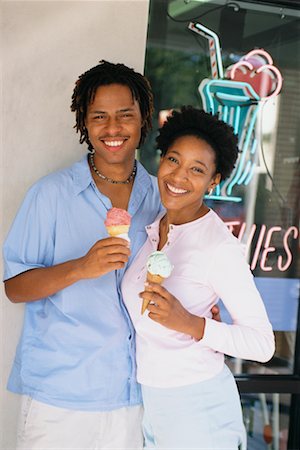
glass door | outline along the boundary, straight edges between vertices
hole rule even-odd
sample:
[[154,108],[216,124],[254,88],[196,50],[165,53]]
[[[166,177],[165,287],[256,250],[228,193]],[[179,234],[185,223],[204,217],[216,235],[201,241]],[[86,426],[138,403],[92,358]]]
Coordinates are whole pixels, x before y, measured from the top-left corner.
[[[196,1],[176,0],[150,0],[150,8],[145,70],[154,90],[155,102],[154,128],[140,152],[140,160],[152,174],[156,173],[159,156],[154,150],[156,131],[170,110],[188,104],[216,113],[234,126],[240,137],[241,158],[234,174],[207,202],[223,219],[231,231],[244,244],[250,266],[264,301],[276,335],[276,353],[270,362],[263,364],[227,358],[227,363],[235,374],[241,394],[249,449],[295,450],[300,448],[300,336],[299,285],[300,262],[299,255],[300,133],[299,121],[300,111],[299,2],[283,1],[250,1],[200,0]],[[231,320],[226,310],[222,308],[222,321]]]

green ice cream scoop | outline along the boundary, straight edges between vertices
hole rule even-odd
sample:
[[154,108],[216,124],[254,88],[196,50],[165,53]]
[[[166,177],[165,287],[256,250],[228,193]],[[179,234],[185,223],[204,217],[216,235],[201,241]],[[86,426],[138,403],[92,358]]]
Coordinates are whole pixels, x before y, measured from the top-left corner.
[[164,278],[165,278],[169,277],[174,267],[165,253],[161,251],[155,251],[149,255],[147,262],[147,271],[154,275],[159,275]]

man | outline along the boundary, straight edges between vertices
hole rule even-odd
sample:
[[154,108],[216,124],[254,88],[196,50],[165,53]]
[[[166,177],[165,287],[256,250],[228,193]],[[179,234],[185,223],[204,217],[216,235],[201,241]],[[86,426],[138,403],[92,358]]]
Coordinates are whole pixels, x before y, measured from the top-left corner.
[[[4,277],[7,296],[13,303],[26,302],[24,325],[8,385],[9,390],[23,395],[17,449],[142,449],[142,443],[140,391],[135,379],[134,330],[121,298],[120,285],[124,271],[145,240],[145,226],[154,220],[161,208],[156,181],[135,158],[136,149],[143,141],[152,124],[153,100],[150,86],[145,77],[124,65],[101,61],[99,65],[89,70],[79,77],[74,89],[71,108],[76,113],[76,128],[80,135],[80,142],[88,144],[89,154],[69,168],[47,176],[36,183],[29,191],[15,219],[4,246],[5,272]],[[112,206],[128,210],[132,217],[129,235],[131,241],[108,236],[104,223],[107,212]]]

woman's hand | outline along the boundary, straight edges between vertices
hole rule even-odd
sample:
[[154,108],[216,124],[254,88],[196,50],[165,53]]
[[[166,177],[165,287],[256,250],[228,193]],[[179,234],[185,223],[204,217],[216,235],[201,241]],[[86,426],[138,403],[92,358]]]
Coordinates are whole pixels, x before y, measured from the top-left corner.
[[170,329],[189,335],[197,340],[202,339],[204,333],[205,319],[194,315],[188,312],[182,305],[178,299],[168,292],[165,288],[158,284],[148,283],[145,287],[145,291],[139,294],[140,298],[150,301],[147,308],[149,312],[148,316],[153,320]]

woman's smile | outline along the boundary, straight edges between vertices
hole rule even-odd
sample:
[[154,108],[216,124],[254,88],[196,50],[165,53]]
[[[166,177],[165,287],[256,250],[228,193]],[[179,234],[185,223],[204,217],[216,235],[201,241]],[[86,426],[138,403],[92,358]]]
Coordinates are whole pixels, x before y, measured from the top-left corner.
[[178,187],[177,187],[170,183],[166,182],[165,185],[168,191],[170,191],[171,194],[180,195],[188,193],[189,191],[185,189]]

